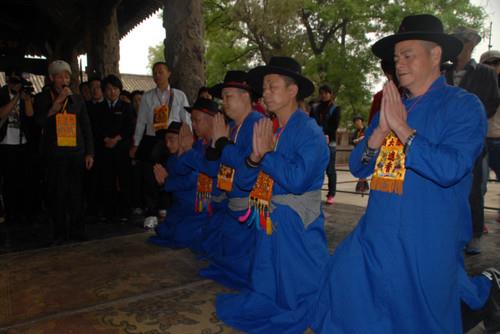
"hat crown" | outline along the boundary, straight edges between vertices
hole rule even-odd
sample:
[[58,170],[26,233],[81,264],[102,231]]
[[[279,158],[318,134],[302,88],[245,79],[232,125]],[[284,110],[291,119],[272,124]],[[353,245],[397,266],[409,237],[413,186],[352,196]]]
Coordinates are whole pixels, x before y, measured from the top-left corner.
[[236,70],[232,70],[227,72],[224,78],[224,83],[233,82],[237,82],[246,83],[248,79],[247,77],[247,73],[244,71]]
[[271,58],[269,62],[269,66],[277,67],[285,69],[294,72],[298,74],[302,74],[301,66],[300,65],[297,61],[290,57],[280,57],[276,56]]
[[198,98],[195,102],[192,108],[193,110],[195,109],[200,110],[204,110],[204,109],[209,111],[215,113],[219,112],[218,104],[212,100],[211,99],[203,98]]
[[500,51],[496,50],[489,50],[482,54],[480,58],[480,63],[484,63],[486,61],[500,59]]
[[172,121],[169,125],[167,129],[167,132],[172,133],[179,133],[181,128],[182,124],[181,122]]
[[70,74],[72,73],[70,65],[66,62],[62,60],[55,60],[49,64],[48,71],[50,75],[52,75],[65,71],[69,72]]
[[426,14],[421,14],[419,15],[413,15],[405,17],[399,26],[398,33],[420,32],[439,33],[443,33],[444,31],[442,23],[438,18],[432,15]]

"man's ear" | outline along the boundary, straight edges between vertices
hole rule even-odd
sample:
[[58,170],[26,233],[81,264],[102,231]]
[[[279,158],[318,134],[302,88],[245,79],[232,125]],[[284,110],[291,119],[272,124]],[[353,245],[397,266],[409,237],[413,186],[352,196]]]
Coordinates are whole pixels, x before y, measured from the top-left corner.
[[288,86],[289,91],[291,92],[292,96],[297,96],[298,94],[299,89],[298,85],[294,84],[292,84]]
[[441,46],[437,46],[433,48],[432,48],[430,52],[431,54],[431,58],[433,65],[438,66],[440,66],[442,57],[442,48]]

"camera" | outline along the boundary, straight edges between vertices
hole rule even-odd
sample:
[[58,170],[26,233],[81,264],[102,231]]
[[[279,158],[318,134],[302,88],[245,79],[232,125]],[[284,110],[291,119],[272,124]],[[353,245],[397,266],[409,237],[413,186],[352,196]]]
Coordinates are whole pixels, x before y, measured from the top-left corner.
[[21,90],[25,92],[25,93],[29,95],[33,93],[34,91],[33,83],[24,78],[10,77],[8,81],[8,83],[16,85],[17,84],[21,84]]
[[21,90],[22,89],[26,94],[31,95],[34,91],[33,83],[23,78],[21,81],[22,86]]

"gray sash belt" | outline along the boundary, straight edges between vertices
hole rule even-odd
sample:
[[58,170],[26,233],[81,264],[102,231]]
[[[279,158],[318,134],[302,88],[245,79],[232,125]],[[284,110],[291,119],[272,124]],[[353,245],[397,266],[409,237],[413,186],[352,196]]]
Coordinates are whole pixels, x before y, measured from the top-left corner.
[[230,210],[235,211],[240,211],[248,209],[248,197],[244,197],[246,198],[229,198],[228,207]]
[[[315,190],[299,195],[290,194],[280,195],[273,195],[271,201],[271,212],[276,208],[275,204],[288,206],[298,214],[306,229],[321,213],[321,190]],[[248,198],[230,198],[228,206],[232,211],[240,211],[248,209]]]
[[220,195],[216,196],[212,196],[211,199],[213,202],[220,203],[224,201],[224,200],[228,198],[227,197],[225,193],[221,193]]
[[321,190],[316,190],[297,195],[292,194],[280,195],[273,195],[271,201],[271,211],[275,209],[274,203],[288,206],[298,214],[306,229],[321,213]]

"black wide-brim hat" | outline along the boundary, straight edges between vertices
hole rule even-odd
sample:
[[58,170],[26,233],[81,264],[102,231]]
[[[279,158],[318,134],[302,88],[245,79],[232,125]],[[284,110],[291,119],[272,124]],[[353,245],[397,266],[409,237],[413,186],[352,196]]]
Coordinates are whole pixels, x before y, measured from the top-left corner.
[[255,95],[255,91],[248,81],[248,76],[247,72],[243,71],[236,70],[232,70],[227,72],[224,78],[223,82],[217,84],[210,88],[209,92],[211,95],[220,99],[222,98],[222,89],[231,87],[234,88],[239,88],[248,91],[251,95]]
[[263,78],[269,74],[277,74],[286,76],[292,78],[297,84],[299,88],[298,96],[300,100],[307,97],[314,93],[314,85],[312,81],[302,75],[302,72],[300,64],[292,58],[288,57],[272,57],[270,60],[268,65],[263,66],[259,66],[249,71],[248,76],[250,81],[254,87],[258,87],[258,92],[262,92]]
[[442,47],[442,62],[455,59],[461,51],[463,46],[462,42],[458,39],[448,34],[444,33],[442,22],[435,16],[427,14],[420,15],[414,15],[405,17],[400,26],[397,33],[383,38],[376,42],[372,47],[372,51],[378,58],[385,59],[392,59],[394,56],[394,48],[397,43],[407,40],[420,40],[434,42]]
[[204,98],[198,98],[195,102],[192,107],[184,107],[187,112],[192,113],[193,110],[198,110],[202,112],[206,113],[212,116],[216,114],[221,112],[217,103],[212,100]]

